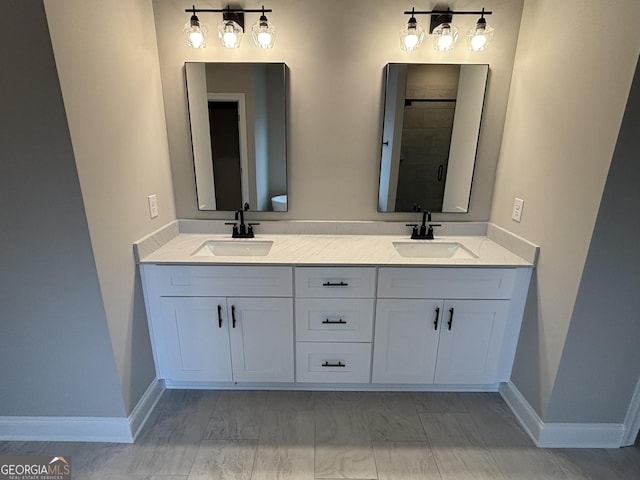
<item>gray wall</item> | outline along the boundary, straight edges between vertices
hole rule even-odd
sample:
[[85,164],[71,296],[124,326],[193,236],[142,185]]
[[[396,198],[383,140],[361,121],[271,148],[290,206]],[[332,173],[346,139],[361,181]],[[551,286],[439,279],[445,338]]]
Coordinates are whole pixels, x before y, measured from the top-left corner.
[[[0,416],[80,416],[113,417],[126,416],[114,360],[67,123],[42,0],[4,0],[0,5],[0,41],[3,70],[0,76],[0,223],[2,227],[0,244]],[[27,35],[24,21],[28,21]]]
[[[549,407],[547,420],[553,422],[599,422],[622,423],[640,373],[640,252],[638,248],[640,236],[640,196],[637,189],[640,184],[640,137],[637,130],[640,125],[640,65],[638,65],[603,195],[580,286]],[[603,394],[594,395],[594,388]]]
[[[601,41],[609,35],[610,24],[601,21],[602,0],[525,0],[497,173],[490,220],[495,224],[540,245],[541,249],[531,293],[527,306],[511,380],[544,421],[548,419],[547,413],[574,309],[599,207],[621,124],[640,49],[636,18],[640,18],[640,3],[636,0],[616,0],[616,46],[613,54],[609,43]],[[521,223],[513,222],[511,214],[515,196],[523,198],[525,202]],[[548,29],[549,21],[563,28]],[[580,336],[570,341],[581,342]]]
[[[110,0],[106,2],[79,0],[44,0],[46,12],[83,199],[112,346],[127,413],[130,413],[155,377],[155,372],[139,275],[131,247],[134,242],[175,219],[174,203],[153,15],[151,0]],[[150,219],[147,198],[151,194],[157,194],[159,217]]]

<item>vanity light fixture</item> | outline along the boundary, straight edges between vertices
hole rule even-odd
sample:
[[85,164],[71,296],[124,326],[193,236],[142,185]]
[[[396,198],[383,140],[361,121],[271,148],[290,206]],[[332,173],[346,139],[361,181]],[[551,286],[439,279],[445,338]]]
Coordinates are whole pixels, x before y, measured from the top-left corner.
[[183,29],[186,36],[188,45],[194,48],[204,48],[206,41],[207,27],[199,21],[196,13],[223,13],[223,19],[217,28],[218,38],[222,46],[226,48],[239,48],[244,34],[244,13],[261,13],[260,18],[252,28],[252,37],[256,45],[260,48],[272,48],[275,40],[275,26],[267,18],[265,14],[273,11],[269,9],[265,9],[263,5],[261,9],[245,9],[228,7],[224,9],[198,9],[194,6],[184,11],[193,15]]
[[492,11],[485,11],[484,7],[481,11],[453,11],[447,8],[446,10],[416,11],[413,7],[411,11],[405,11],[404,14],[411,15],[407,27],[400,31],[401,49],[408,51],[417,50],[420,46],[425,33],[415,20],[415,15],[427,14],[431,16],[429,32],[432,36],[434,49],[440,51],[448,51],[453,49],[458,37],[458,28],[452,23],[453,15],[481,15],[474,28],[470,30],[467,36],[468,48],[472,51],[482,51],[488,46],[493,34],[493,28],[489,26],[484,18],[485,15],[491,15]]

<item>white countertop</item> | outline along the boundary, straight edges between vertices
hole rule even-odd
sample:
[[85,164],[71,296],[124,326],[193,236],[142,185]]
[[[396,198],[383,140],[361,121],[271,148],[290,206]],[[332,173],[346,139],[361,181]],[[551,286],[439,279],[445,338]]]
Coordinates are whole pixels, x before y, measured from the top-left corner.
[[[207,241],[218,240],[237,241],[231,239],[229,234],[210,234],[180,233],[161,246],[140,258],[140,263],[161,264],[193,264],[216,265],[236,264],[253,265],[349,265],[372,266],[376,265],[389,266],[483,266],[506,267],[534,267],[532,263],[511,252],[485,236],[439,236],[434,240],[410,240],[409,235],[326,235],[304,234],[256,234],[255,241],[272,241],[273,244],[267,256],[228,256],[194,255]],[[432,258],[402,257],[393,246],[393,242],[458,242],[478,258]]]

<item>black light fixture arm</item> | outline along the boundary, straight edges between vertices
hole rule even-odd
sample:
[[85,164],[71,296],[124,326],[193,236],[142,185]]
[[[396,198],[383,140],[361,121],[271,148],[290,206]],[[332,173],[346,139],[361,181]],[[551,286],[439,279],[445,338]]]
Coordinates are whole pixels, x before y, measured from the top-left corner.
[[265,9],[264,7],[260,9],[251,9],[233,8],[229,7],[222,9],[198,9],[194,6],[189,9],[185,9],[185,13],[199,13],[203,12],[212,13],[270,13],[274,10],[270,9]]
[[[404,14],[409,15],[420,15],[424,14],[443,15],[490,15],[494,12],[490,11],[485,11],[484,9],[481,11],[461,11],[443,10],[421,11],[416,11],[412,9],[411,11],[404,11]],[[189,12],[192,10],[186,10]]]

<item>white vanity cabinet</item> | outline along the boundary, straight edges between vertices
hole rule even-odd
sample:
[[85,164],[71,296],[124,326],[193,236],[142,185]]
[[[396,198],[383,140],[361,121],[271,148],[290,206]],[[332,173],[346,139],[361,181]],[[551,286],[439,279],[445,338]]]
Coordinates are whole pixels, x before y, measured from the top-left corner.
[[143,264],[142,268],[151,336],[158,375],[169,382],[294,382],[292,271],[291,267],[199,266]]
[[431,384],[490,385],[509,378],[501,378],[510,368],[510,357],[515,347],[519,325],[509,326],[509,316],[516,273],[515,269],[484,268],[480,269],[458,268],[388,268],[380,267],[378,281],[372,382],[385,384]]
[[376,275],[376,269],[372,267],[295,267],[296,378],[296,382],[327,383],[368,383],[370,379],[371,349]]

